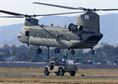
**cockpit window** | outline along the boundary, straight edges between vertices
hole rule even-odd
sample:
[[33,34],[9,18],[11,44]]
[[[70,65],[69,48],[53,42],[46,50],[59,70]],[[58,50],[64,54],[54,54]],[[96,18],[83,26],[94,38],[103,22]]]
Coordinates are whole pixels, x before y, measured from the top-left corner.
[[29,31],[26,31],[25,36],[29,36]]
[[25,24],[24,22],[25,26],[37,26],[38,24],[38,20],[34,18],[27,18],[29,19],[25,19]]

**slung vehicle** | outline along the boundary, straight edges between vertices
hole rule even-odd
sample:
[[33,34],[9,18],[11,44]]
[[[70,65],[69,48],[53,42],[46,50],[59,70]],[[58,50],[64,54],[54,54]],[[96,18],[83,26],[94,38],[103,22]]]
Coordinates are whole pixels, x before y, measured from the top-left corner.
[[58,76],[65,76],[63,75],[67,72],[70,73],[71,76],[75,76],[76,74],[77,69],[78,70],[76,65],[75,64],[73,60],[66,60],[62,61],[58,62],[60,61],[56,62],[58,61],[49,61],[49,64],[48,65],[44,67],[44,74],[45,76],[49,76],[50,73],[54,73]]

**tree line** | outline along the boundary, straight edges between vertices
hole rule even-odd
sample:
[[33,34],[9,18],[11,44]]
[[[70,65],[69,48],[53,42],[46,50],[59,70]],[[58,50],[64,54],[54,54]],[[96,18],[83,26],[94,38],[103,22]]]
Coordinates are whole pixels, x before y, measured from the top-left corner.
[[[75,49],[76,52],[75,55],[71,55],[69,51],[68,52],[68,57],[78,63],[83,64],[95,64],[114,65],[118,65],[118,46],[113,46],[105,43],[105,44],[100,47],[95,49],[96,53],[93,55],[91,55],[90,51],[87,51],[79,49]],[[9,46],[9,45],[5,44],[7,45],[4,45],[4,46],[0,48],[0,61],[20,61],[37,62],[46,62],[48,59],[48,51],[47,47],[41,47],[41,51],[42,51],[41,53],[37,54],[36,51],[37,46],[29,46],[29,47],[25,45],[18,46],[14,45]],[[50,59],[55,58],[62,59],[65,54],[66,51],[62,49],[61,48],[60,53],[56,53],[54,52],[55,48],[50,48]]]

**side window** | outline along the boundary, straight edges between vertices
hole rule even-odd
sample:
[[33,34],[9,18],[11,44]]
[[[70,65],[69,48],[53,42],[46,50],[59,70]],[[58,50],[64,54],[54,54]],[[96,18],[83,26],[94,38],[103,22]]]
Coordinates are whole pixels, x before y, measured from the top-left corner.
[[26,31],[25,34],[25,36],[29,36],[29,31]]

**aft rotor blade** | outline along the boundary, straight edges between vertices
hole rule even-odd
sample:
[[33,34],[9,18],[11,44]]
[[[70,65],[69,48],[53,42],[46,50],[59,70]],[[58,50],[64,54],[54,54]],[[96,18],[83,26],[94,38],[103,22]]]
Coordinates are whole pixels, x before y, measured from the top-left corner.
[[93,9],[96,11],[118,11],[118,9]]
[[83,13],[83,11],[79,12],[71,12],[61,13],[49,14],[36,15],[37,16],[50,16],[59,15],[72,14],[79,13]]
[[13,15],[24,15],[19,13],[9,11],[1,10],[0,9],[0,13],[3,13]]
[[75,7],[63,6],[59,5],[51,4],[38,2],[33,2],[34,4],[38,4],[43,5],[56,7],[68,9],[77,10],[84,10],[86,8],[78,7],[79,8]]

